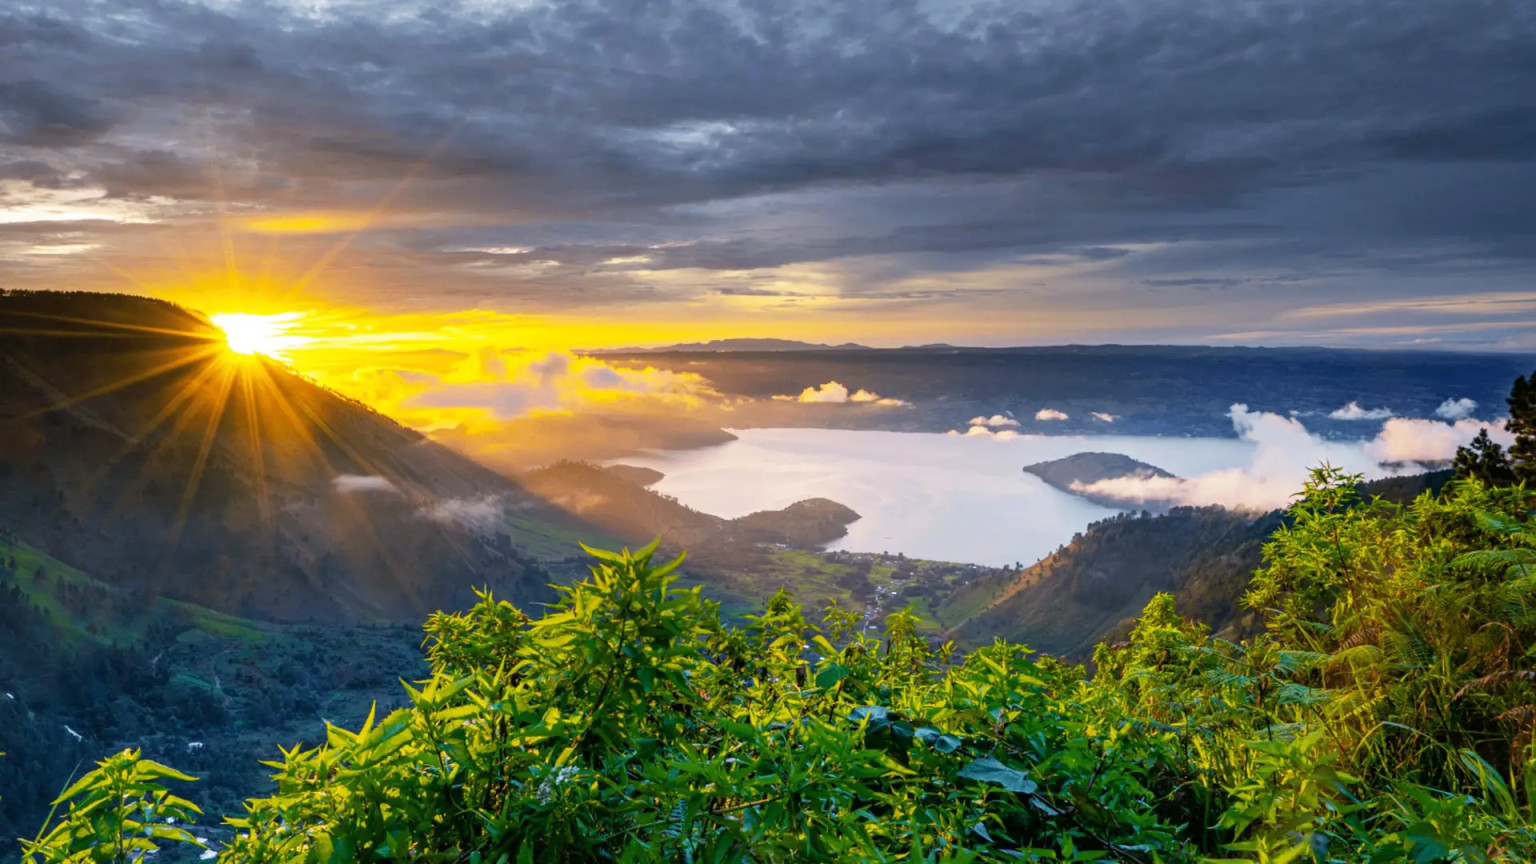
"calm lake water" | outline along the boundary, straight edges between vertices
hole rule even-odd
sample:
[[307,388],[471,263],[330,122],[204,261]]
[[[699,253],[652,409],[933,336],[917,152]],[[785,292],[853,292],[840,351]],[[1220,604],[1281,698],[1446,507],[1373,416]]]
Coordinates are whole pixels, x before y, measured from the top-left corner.
[[900,553],[913,557],[999,566],[1016,562],[1032,563],[1068,541],[1087,524],[1118,512],[1056,490],[1021,470],[1025,465],[1087,451],[1119,452],[1185,477],[1249,465],[1256,446],[1246,440],[1205,438],[1022,436],[1005,440],[933,434],[796,428],[732,430],[740,439],[709,449],[665,452],[617,461],[655,468],[667,476],[653,487],[698,510],[729,518],[764,509],[777,509],[808,497],[824,497],[843,503],[863,516],[832,549]]

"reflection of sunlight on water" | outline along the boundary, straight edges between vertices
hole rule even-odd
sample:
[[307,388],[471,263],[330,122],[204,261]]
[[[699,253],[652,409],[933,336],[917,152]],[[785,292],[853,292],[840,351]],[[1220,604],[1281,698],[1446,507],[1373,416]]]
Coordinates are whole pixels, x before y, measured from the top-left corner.
[[1237,440],[1106,436],[1022,436],[1005,442],[934,434],[812,429],[733,429],[739,439],[721,446],[618,461],[655,468],[667,475],[652,488],[697,509],[729,518],[787,505],[808,497],[827,497],[851,507],[863,516],[833,548],[906,554],[915,557],[996,565],[1033,562],[1067,541],[1086,524],[1117,512],[1053,489],[1021,469],[1025,465],[1087,451],[1119,452],[1183,476],[1248,465],[1254,454],[1253,444]]

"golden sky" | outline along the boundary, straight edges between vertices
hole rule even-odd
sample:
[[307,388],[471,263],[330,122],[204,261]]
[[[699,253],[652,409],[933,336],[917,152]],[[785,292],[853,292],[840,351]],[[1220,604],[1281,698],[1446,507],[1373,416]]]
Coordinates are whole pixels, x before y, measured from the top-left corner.
[[[1422,2],[1385,19],[1374,0],[1251,5],[1065,0],[1037,9],[984,1],[779,4],[376,0],[367,2],[55,0],[0,13],[8,80],[0,94],[0,286],[139,292],[213,312],[296,313],[325,337],[309,354],[317,370],[410,348],[586,349],[753,336],[878,345],[1239,344],[1518,350],[1535,349],[1536,140],[1526,122],[1536,82],[1527,55],[1536,25],[1498,5]],[[1412,58],[1379,47],[1413,43]]]

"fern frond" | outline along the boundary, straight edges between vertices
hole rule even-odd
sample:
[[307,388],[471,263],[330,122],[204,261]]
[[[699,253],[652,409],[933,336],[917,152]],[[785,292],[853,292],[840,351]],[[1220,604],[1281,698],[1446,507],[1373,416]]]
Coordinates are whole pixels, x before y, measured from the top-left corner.
[[1510,680],[1536,681],[1536,671],[1519,669],[1515,670],[1502,670],[1479,677],[1461,687],[1456,693],[1454,698],[1459,699],[1470,692],[1486,690]]

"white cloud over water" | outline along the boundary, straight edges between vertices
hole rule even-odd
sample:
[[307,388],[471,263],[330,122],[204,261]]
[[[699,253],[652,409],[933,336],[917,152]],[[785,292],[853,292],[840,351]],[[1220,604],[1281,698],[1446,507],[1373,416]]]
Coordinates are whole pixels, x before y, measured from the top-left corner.
[[968,422],[972,426],[984,426],[996,428],[1003,427],[1016,427],[1020,425],[1018,420],[1009,415],[1001,414],[995,414],[990,417],[978,416],[973,418]]
[[1064,421],[1069,419],[1069,415],[1061,411],[1050,408],[1045,408],[1036,412],[1035,417],[1036,421]]
[[1353,421],[1380,420],[1392,417],[1394,412],[1390,409],[1385,407],[1368,409],[1363,408],[1358,402],[1352,401],[1344,406],[1335,410],[1328,415],[1329,419]]
[[865,389],[859,389],[850,393],[849,388],[834,380],[816,387],[806,387],[798,396],[782,395],[773,396],[773,400],[798,402],[805,404],[843,404],[847,403],[868,404],[892,407],[910,404],[899,399],[885,397]]
[[783,396],[773,397],[782,400],[791,400],[803,403],[846,403],[849,399],[849,392],[847,387],[836,381],[830,381],[818,387],[807,387],[797,397]]
[[1303,485],[1311,469],[1324,464],[1371,479],[1417,472],[1420,464],[1450,461],[1457,450],[1486,428],[1495,440],[1507,444],[1513,437],[1500,425],[1466,419],[1451,423],[1427,419],[1394,418],[1387,421],[1376,438],[1362,442],[1327,441],[1310,432],[1299,420],[1273,413],[1250,411],[1245,404],[1232,405],[1229,416],[1240,439],[1253,445],[1253,455],[1246,466],[1211,471],[1186,478],[1124,478],[1079,485],[1075,491],[1120,499],[1128,502],[1199,506],[1219,505],[1238,510],[1265,511],[1286,506]]
[[1010,428],[994,429],[986,425],[974,422],[963,434],[956,430],[950,430],[949,435],[962,435],[966,437],[974,437],[989,438],[997,440],[1009,440],[1019,437],[1019,433]]
[[1448,398],[1435,409],[1435,416],[1448,420],[1459,420],[1469,418],[1479,405],[1475,400],[1464,397],[1459,399],[1453,398]]
[[1387,463],[1420,462],[1442,462],[1453,458],[1458,447],[1465,445],[1486,428],[1493,440],[1505,446],[1513,445],[1514,437],[1501,423],[1492,424],[1470,419],[1462,419],[1449,423],[1434,420],[1397,418],[1387,422],[1378,436],[1366,446],[1367,452],[1380,461]]

